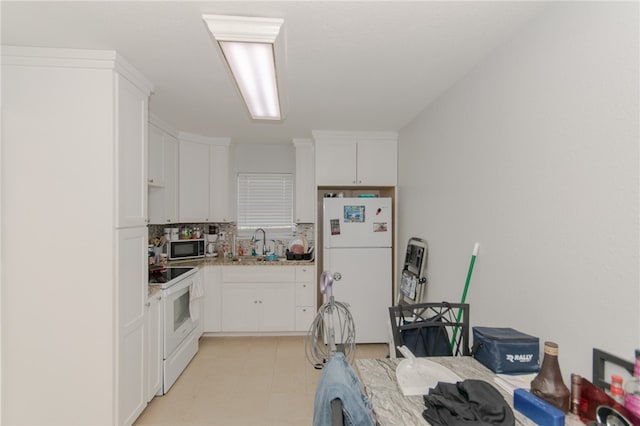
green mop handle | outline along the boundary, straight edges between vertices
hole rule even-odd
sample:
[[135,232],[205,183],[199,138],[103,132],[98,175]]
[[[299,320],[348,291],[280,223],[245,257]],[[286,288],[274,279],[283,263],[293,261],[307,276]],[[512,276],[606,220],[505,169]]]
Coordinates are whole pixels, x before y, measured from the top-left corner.
[[[473,251],[467,275],[466,281],[461,300],[461,304],[465,303],[468,289],[476,257],[477,257],[479,247],[479,243],[476,241]],[[458,326],[455,326],[453,333],[453,337],[451,341],[451,347],[453,351],[457,335],[458,330]],[[456,322],[460,322],[462,314],[462,309],[458,309],[457,318]]]

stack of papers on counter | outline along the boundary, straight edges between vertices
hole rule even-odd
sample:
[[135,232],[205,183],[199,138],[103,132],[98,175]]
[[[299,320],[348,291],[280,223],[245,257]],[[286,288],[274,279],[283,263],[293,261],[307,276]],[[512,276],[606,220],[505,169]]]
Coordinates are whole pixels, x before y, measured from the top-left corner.
[[528,391],[530,390],[530,385],[532,380],[536,377],[538,373],[533,373],[529,374],[519,375],[497,374],[494,379],[495,383],[508,392],[513,395],[515,389],[522,388]]

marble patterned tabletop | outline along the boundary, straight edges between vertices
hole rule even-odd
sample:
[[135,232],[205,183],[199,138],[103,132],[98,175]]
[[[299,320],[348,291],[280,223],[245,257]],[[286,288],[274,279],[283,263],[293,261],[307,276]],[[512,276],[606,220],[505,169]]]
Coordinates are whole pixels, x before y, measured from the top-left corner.
[[[430,425],[422,416],[424,405],[422,396],[403,396],[396,379],[396,367],[402,359],[386,359],[359,359],[355,361],[355,366],[367,394],[371,401],[378,424],[382,426],[391,426]],[[471,357],[431,357],[430,360],[448,368],[457,374],[461,379],[479,379],[494,384],[495,374]],[[517,425],[533,426],[535,423],[519,412],[514,410]],[[494,385],[501,393],[513,409],[513,396],[498,385]],[[567,414],[565,425],[579,425],[583,424],[575,415]]]

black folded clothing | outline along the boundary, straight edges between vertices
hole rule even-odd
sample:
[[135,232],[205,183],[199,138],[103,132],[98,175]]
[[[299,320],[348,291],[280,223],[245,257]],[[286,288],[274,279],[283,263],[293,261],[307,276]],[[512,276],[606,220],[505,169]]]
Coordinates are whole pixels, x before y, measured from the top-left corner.
[[431,424],[435,426],[440,425],[454,426],[515,425],[515,418],[512,410],[498,390],[494,388],[491,384],[481,380],[473,380],[469,379],[456,383],[449,383],[439,382],[436,387],[429,390],[429,394],[423,396],[426,408],[423,412],[423,417]]

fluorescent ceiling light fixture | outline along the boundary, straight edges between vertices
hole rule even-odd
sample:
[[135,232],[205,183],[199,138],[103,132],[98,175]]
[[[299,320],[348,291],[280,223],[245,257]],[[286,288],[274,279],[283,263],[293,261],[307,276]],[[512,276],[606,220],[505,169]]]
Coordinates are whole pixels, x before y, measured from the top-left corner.
[[284,41],[282,27],[284,20],[277,18],[267,18],[245,17],[213,15],[203,15],[203,19],[221,51],[226,63],[251,117],[256,120],[282,120],[284,116],[284,72],[285,68]]

